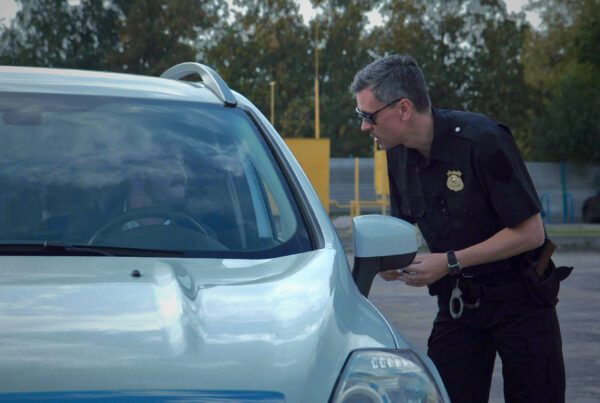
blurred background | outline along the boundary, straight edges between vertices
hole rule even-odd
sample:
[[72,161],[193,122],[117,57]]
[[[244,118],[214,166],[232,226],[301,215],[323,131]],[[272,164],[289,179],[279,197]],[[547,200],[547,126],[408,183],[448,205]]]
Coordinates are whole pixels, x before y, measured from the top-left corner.
[[[380,56],[397,53],[410,54],[418,60],[427,78],[433,104],[439,108],[462,109],[483,113],[511,127],[542,201],[547,232],[559,246],[555,262],[578,267],[562,288],[558,314],[561,318],[567,371],[567,400],[571,402],[597,402],[599,397],[597,279],[600,245],[600,224],[583,224],[586,207],[594,222],[600,218],[600,129],[600,0],[314,0],[0,0],[0,64],[101,70],[156,75],[183,61],[198,61],[217,69],[231,88],[244,94],[262,110],[295,153],[329,212],[348,254],[352,254],[351,215],[390,211],[384,153],[376,150],[369,136],[360,131],[349,86],[356,71]],[[424,289],[402,287],[377,279],[370,296],[373,302],[418,347],[424,351],[436,305]],[[501,365],[497,359],[490,402],[503,402]]]
[[[328,139],[331,174],[344,163],[335,159],[372,158],[362,166],[375,165],[376,151],[369,136],[360,132],[354,101],[348,89],[355,72],[379,56],[397,53],[410,54],[418,60],[427,78],[433,105],[440,108],[463,109],[483,113],[510,126],[527,163],[551,164],[534,166],[537,188],[555,221],[581,220],[583,205],[600,187],[600,0],[324,0],[320,1],[274,0],[74,0],[0,0],[0,64],[104,70],[155,75],[182,61],[197,61],[211,66],[220,73],[230,87],[243,93],[266,114],[283,137]],[[335,210],[331,200],[346,206],[355,195],[355,171],[350,172],[351,196],[343,196],[332,188],[323,203]],[[375,187],[377,178],[362,180],[362,190]],[[373,194],[363,195],[362,200],[376,200],[381,196]]]

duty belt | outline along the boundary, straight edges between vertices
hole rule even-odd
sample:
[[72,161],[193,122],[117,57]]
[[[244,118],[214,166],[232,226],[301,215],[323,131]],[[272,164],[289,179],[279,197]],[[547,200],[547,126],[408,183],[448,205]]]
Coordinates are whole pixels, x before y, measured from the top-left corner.
[[[457,279],[450,298],[449,305],[450,314],[455,319],[461,318],[464,308],[471,309],[478,309],[481,300],[494,301],[524,298],[528,296],[528,290],[523,282],[514,282],[502,285],[494,286],[479,284],[466,279]],[[475,303],[467,303],[463,301],[463,294],[475,300]]]

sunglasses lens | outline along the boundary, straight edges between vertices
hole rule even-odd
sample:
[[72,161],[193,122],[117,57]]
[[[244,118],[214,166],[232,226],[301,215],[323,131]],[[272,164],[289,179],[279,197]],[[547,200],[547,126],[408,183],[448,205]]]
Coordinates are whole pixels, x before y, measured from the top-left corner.
[[375,125],[376,124],[374,120],[369,116],[360,112],[357,112],[357,116],[360,121],[364,120],[371,124]]

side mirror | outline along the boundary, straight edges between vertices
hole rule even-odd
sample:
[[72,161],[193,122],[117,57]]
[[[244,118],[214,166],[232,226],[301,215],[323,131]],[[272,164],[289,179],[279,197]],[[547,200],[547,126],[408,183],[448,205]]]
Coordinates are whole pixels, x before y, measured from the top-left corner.
[[367,215],[354,218],[352,224],[353,229],[354,257],[353,278],[360,292],[367,298],[375,275],[382,271],[402,268],[412,263],[418,250],[416,230],[413,225],[405,221],[391,216],[375,215]]

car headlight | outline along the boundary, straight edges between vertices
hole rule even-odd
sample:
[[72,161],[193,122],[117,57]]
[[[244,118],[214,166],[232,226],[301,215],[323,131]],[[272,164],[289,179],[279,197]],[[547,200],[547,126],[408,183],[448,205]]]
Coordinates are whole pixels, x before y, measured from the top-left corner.
[[444,402],[442,395],[432,375],[416,354],[409,350],[360,350],[352,353],[341,374],[331,402],[336,403],[389,403],[406,402],[417,403]]

